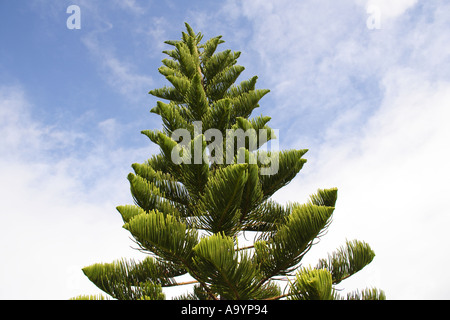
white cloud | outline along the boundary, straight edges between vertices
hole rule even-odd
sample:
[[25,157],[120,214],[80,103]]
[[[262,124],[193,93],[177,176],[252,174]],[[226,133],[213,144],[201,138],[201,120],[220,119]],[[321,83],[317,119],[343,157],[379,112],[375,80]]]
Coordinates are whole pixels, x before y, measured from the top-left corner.
[[[56,147],[62,149],[73,147],[79,139],[86,139],[86,135],[80,131],[67,131],[63,136],[59,130],[48,126],[43,126],[32,120],[31,111],[31,106],[25,97],[22,89],[17,86],[4,86],[0,88],[0,100],[2,104],[0,110],[0,136],[3,138],[0,140],[1,159],[15,159],[19,158],[31,160],[43,155],[51,149]],[[39,154],[36,154],[36,150],[39,150]]]
[[105,68],[105,76],[108,83],[122,94],[132,99],[136,99],[137,93],[146,92],[153,82],[152,78],[135,72],[132,65],[121,61],[117,58],[105,52],[103,54],[104,58],[103,65]]
[[[279,127],[289,125],[293,117],[300,119],[307,110],[314,109],[314,113],[318,118],[354,95],[356,90],[351,91],[349,72],[364,75],[366,70],[370,68],[370,61],[363,61],[368,49],[359,40],[361,34],[368,31],[365,24],[366,10],[355,7],[351,1],[341,2],[335,6],[326,1],[304,1],[300,2],[284,1],[253,1],[240,3],[242,16],[250,22],[251,35],[242,42],[243,58],[250,57],[247,61],[259,76],[259,85],[271,89],[270,97],[264,99],[273,99],[271,105],[278,110],[277,117],[273,117],[272,124]],[[290,128],[294,132],[298,131],[298,122]],[[228,37],[235,37],[232,33]]]
[[447,206],[447,187],[450,170],[447,164],[450,152],[447,147],[450,136],[450,82],[434,82],[421,74],[409,69],[397,68],[383,78],[385,93],[381,107],[366,125],[359,137],[348,137],[339,142],[335,139],[322,145],[318,151],[312,151],[309,161],[296,181],[277,197],[282,201],[304,198],[318,188],[339,187],[339,196],[334,221],[316,253],[311,254],[313,258],[321,258],[348,239],[355,238],[366,241],[373,247],[377,255],[371,265],[353,280],[349,279],[344,285],[349,289],[362,286],[376,286],[384,289],[390,299],[448,299],[450,294],[445,285],[450,279],[442,267],[450,263],[445,247],[450,240],[445,228],[450,222]]
[[114,27],[110,22],[104,22],[105,26],[89,33],[89,34],[82,39],[82,41],[98,63],[100,67],[99,69],[102,76],[110,86],[132,101],[136,101],[136,97],[141,96],[141,92],[148,92],[148,88],[152,87],[153,80],[150,76],[144,75],[138,72],[134,63],[118,58],[118,57],[113,46],[107,44],[107,42],[100,39],[102,34],[108,32]]
[[[445,45],[448,41],[448,23],[444,13],[449,9],[447,5],[434,8],[434,4],[429,3],[418,11],[413,18],[407,10],[415,8],[416,1],[379,1],[384,10],[390,11],[397,19],[381,30],[368,30],[366,23],[368,15],[365,9],[368,1],[344,1],[332,6],[328,1],[263,1],[239,2],[226,1],[225,8],[232,8],[233,16],[240,12],[241,17],[249,21],[251,25],[245,30],[238,30],[237,34],[246,33],[248,28],[252,30],[251,36],[245,38],[241,44],[243,51],[243,58],[250,56],[249,62],[259,75],[259,81],[272,90],[271,95],[276,99],[274,104],[282,111],[290,107],[289,113],[278,115],[284,121],[292,118],[292,113],[300,117],[309,109],[314,108],[316,114],[326,113],[330,108],[351,107],[362,97],[360,85],[371,81],[375,84],[392,65],[402,65],[415,64],[416,67],[444,73],[437,68],[448,57],[449,47]],[[235,38],[234,34],[230,33],[227,37]]]
[[0,298],[5,299],[66,299],[79,294],[95,293],[100,291],[80,272],[82,267],[98,262],[107,262],[123,257],[138,257],[143,256],[130,248],[131,243],[125,230],[121,229],[122,221],[115,209],[117,205],[132,203],[126,176],[130,170],[131,163],[144,161],[144,157],[150,150],[119,149],[110,143],[110,139],[120,127],[112,118],[99,124],[100,132],[95,138],[98,142],[82,156],[74,152],[60,152],[76,138],[79,147],[86,143],[92,144],[91,138],[84,134],[46,125],[34,118],[32,114],[33,107],[20,87],[0,87],[0,133],[3,137],[0,143],[0,188],[2,201],[0,234],[2,263],[0,267]]
[[168,34],[173,26],[164,16],[160,16],[156,17],[152,17],[148,19],[144,22],[139,24],[135,31],[138,36],[140,44],[144,44],[146,48],[146,54],[152,57],[156,56],[160,57],[162,51],[167,49],[167,45],[163,42],[170,39]]

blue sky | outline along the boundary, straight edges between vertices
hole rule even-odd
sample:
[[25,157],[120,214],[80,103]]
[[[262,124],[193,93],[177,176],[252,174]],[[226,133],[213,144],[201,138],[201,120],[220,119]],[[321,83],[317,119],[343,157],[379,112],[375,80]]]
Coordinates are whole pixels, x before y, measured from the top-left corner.
[[[343,291],[373,286],[384,289],[390,299],[450,299],[449,276],[445,268],[450,261],[447,251],[450,216],[447,204],[450,102],[450,4],[442,1],[398,0],[374,0],[236,1],[74,1],[45,0],[25,1],[2,0],[0,4],[0,198],[2,203],[0,295],[1,299],[66,299],[79,294],[98,293],[97,289],[82,275],[81,268],[96,262],[108,262],[123,257],[140,259],[142,254],[134,250],[115,206],[132,202],[126,177],[133,162],[142,162],[158,151],[139,131],[160,128],[160,118],[148,112],[157,102],[147,91],[167,84],[157,70],[163,58],[164,40],[179,39],[185,21],[208,38],[219,35],[226,41],[221,48],[243,52],[238,63],[246,67],[241,80],[258,75],[257,87],[271,89],[253,115],[270,115],[272,128],[279,129],[280,149],[308,148],[308,163],[294,181],[273,197],[280,202],[303,201],[318,188],[339,187],[339,197],[333,223],[327,234],[304,260],[312,264],[352,238],[367,241],[378,254],[371,265],[341,285]],[[81,30],[71,30],[66,27],[68,5],[79,5],[81,12]],[[377,9],[380,28],[368,28],[369,7]]]

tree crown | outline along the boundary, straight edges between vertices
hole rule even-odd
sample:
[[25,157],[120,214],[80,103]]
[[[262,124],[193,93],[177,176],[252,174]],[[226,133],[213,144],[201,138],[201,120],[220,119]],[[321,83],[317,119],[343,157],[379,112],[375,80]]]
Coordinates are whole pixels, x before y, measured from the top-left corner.
[[[150,255],[141,262],[123,259],[110,263],[95,264],[82,269],[88,278],[111,297],[118,299],[164,299],[163,288],[178,285],[194,284],[192,293],[178,297],[184,299],[341,299],[334,286],[366,266],[375,256],[368,244],[356,240],[349,242],[325,259],[321,259],[315,268],[301,267],[301,260],[330,224],[337,198],[337,188],[320,189],[304,204],[294,202],[284,206],[271,199],[272,195],[291,181],[299,173],[306,161],[303,157],[307,150],[264,151],[267,142],[276,138],[275,131],[267,125],[271,117],[263,116],[248,119],[269,90],[256,88],[257,76],[235,84],[244,68],[236,64],[240,53],[229,50],[216,52],[218,45],[224,42],[219,35],[201,44],[204,35],[197,33],[186,23],[186,32],[182,32],[181,40],[165,42],[173,48],[163,52],[169,57],[162,60],[163,65],[158,69],[171,85],[149,91],[160,100],[151,111],[161,117],[163,128],[159,130],[145,130],[141,132],[160,147],[160,154],[154,155],[145,163],[132,165],[134,172],[129,174],[128,179],[135,204],[116,207],[124,222],[124,228],[129,231],[141,250]],[[373,289],[351,294],[347,298],[384,299],[383,291]],[[244,247],[238,245],[243,233],[255,235],[253,243]],[[188,274],[193,281],[181,283],[176,278]],[[287,283],[287,294],[281,287]]]

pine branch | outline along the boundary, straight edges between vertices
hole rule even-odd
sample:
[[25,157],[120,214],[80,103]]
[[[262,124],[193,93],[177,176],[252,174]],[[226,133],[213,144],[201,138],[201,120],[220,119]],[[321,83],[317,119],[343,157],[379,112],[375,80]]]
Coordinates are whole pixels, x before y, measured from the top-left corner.
[[277,300],[290,296],[290,294],[283,294],[278,296],[277,296],[264,299],[265,300]]
[[254,245],[249,245],[251,246],[241,247],[236,249],[236,251],[240,251],[244,250],[253,249],[254,247]]
[[191,280],[193,281],[179,282],[173,283],[172,286],[179,286],[193,284],[197,284],[200,282],[196,280]]
[[321,259],[316,268],[321,269],[323,268],[329,270],[332,275],[334,284],[337,284],[346,279],[357,272],[361,270],[372,261],[375,256],[375,254],[368,244],[357,240],[347,241],[345,246],[342,247],[328,256],[328,259]]

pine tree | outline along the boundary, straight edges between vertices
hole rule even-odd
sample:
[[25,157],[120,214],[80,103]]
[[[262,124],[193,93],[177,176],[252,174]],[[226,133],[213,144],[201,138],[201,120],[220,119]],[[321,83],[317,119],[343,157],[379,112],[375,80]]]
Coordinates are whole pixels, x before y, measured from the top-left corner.
[[[173,50],[163,51],[168,56],[158,70],[171,85],[150,91],[152,95],[161,99],[151,111],[162,118],[163,130],[146,130],[141,132],[160,147],[160,154],[154,155],[144,163],[132,165],[134,172],[129,174],[128,179],[135,204],[116,207],[124,222],[123,228],[129,231],[140,250],[149,254],[142,262],[124,259],[108,263],[99,263],[83,268],[84,274],[109,296],[79,296],[78,299],[94,299],[110,297],[117,299],[165,299],[164,288],[192,284],[193,291],[177,299],[302,299],[385,299],[384,291],[376,289],[356,291],[344,297],[337,292],[334,286],[359,271],[372,261],[375,255],[367,243],[355,240],[347,243],[313,267],[301,266],[302,259],[329,226],[337,198],[337,188],[318,190],[305,204],[293,203],[282,205],[270,198],[273,194],[288,183],[299,173],[306,161],[303,157],[307,150],[268,151],[263,148],[275,137],[275,132],[267,124],[271,117],[263,116],[249,118],[254,109],[258,108],[260,99],[270,91],[256,88],[257,76],[236,84],[237,79],[245,68],[236,64],[240,53],[227,50],[216,53],[217,46],[224,42],[219,35],[201,44],[203,36],[197,33],[187,24],[180,41],[165,41]],[[241,246],[242,235],[250,235],[254,240],[251,245]],[[193,281],[183,282],[177,280],[182,275],[190,275]]]

